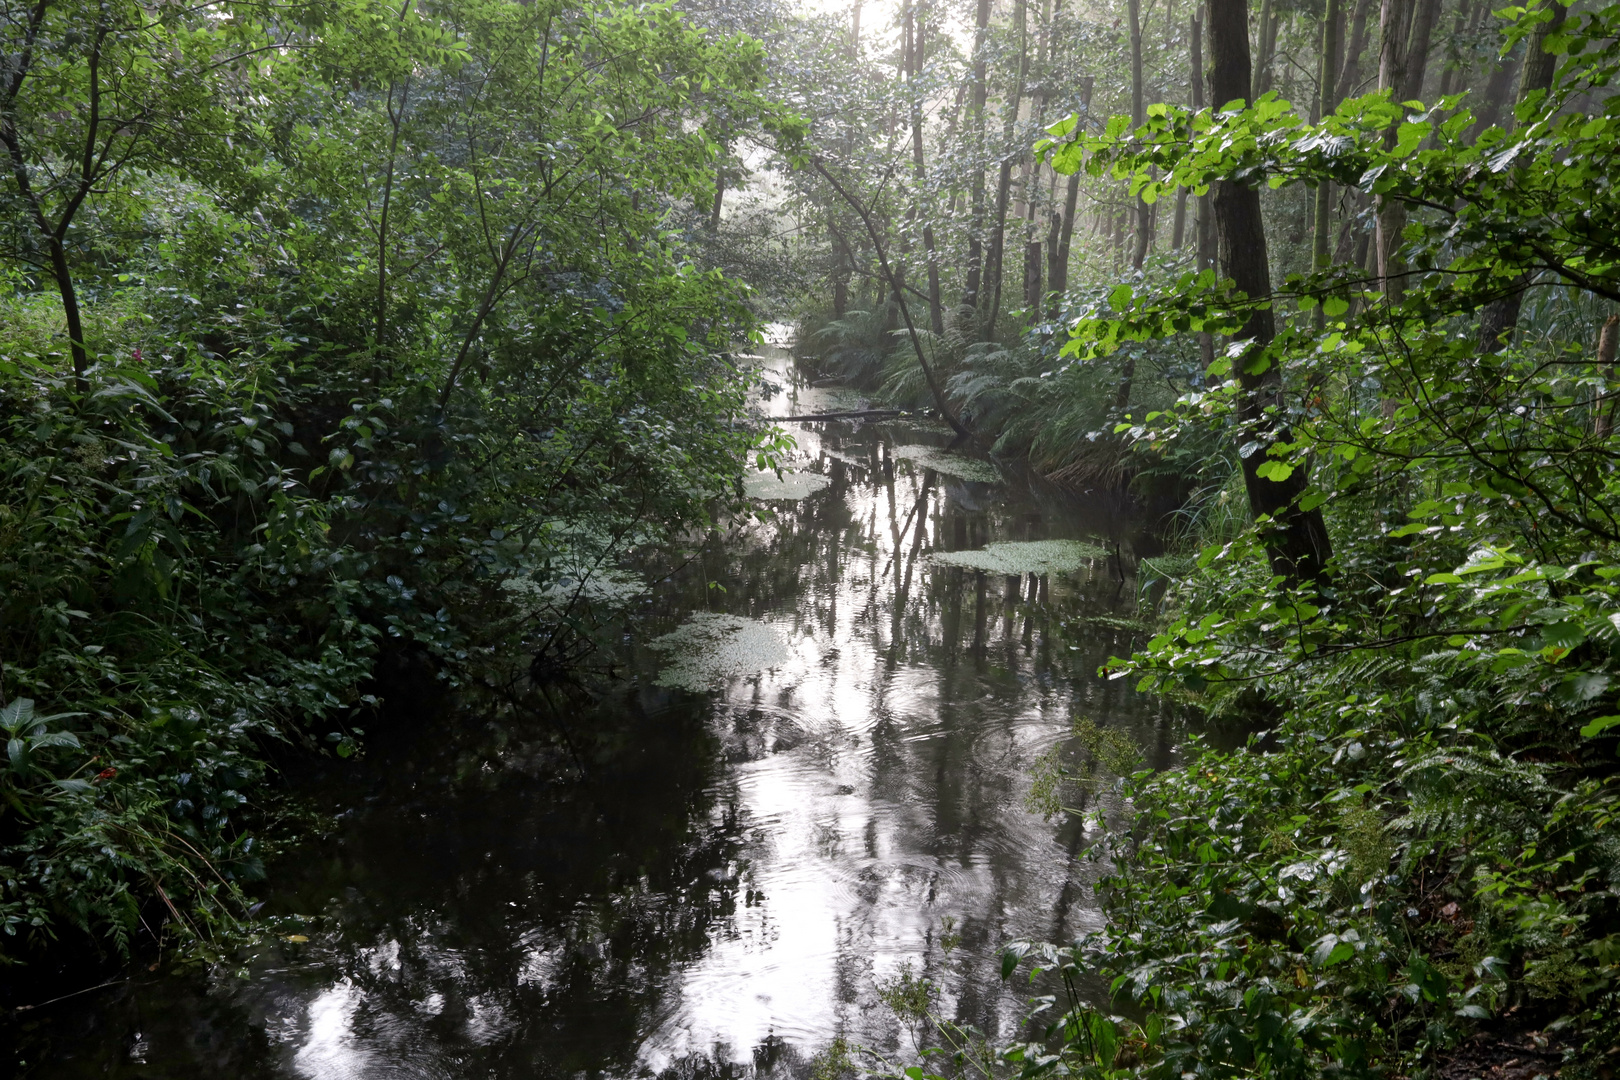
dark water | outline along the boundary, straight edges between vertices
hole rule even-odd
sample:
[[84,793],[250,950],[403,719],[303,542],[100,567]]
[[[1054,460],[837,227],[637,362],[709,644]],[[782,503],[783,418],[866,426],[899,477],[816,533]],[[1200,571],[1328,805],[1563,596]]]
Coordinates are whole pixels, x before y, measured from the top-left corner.
[[[900,1031],[875,989],[907,967],[937,984],[943,1012],[1007,1037],[1019,1032],[1025,995],[997,978],[999,947],[1014,937],[1068,938],[1095,924],[1084,828],[1025,810],[1033,759],[1066,739],[1076,712],[1133,733],[1153,764],[1169,760],[1168,730],[1124,682],[1098,679],[1099,663],[1132,647],[1133,593],[1106,558],[1041,581],[930,564],[929,553],[1006,540],[1113,537],[1127,527],[1116,506],[1034,490],[1016,478],[971,483],[897,459],[896,445],[947,442],[945,434],[894,425],[803,430],[795,467],[827,477],[826,488],[723,541],[664,583],[631,621],[622,679],[592,703],[566,707],[557,726],[434,715],[373,741],[365,760],[312,783],[316,800],[343,808],[339,832],[277,868],[266,912],[301,916],[248,960],[204,973],[154,974],[34,1011],[22,1039],[30,1076],[345,1078],[800,1075],[836,1035],[873,1048],[895,1047]],[[655,685],[671,654],[649,646],[696,610],[741,616],[775,648],[766,671],[750,672],[747,649],[719,688],[704,695]],[[766,404],[776,416],[825,410],[848,397],[800,388]],[[767,362],[790,384],[782,352],[770,349]]]

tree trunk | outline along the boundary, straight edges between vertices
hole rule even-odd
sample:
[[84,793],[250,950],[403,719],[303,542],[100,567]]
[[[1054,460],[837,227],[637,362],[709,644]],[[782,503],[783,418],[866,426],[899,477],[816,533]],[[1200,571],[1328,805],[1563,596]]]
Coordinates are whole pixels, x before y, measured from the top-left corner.
[[1262,42],[1262,52],[1263,60],[1256,73],[1255,80],[1255,96],[1256,100],[1273,88],[1273,83],[1276,43],[1281,27],[1290,16],[1279,16],[1273,11],[1273,15],[1265,30]]
[[1359,69],[1361,56],[1365,50],[1368,36],[1368,23],[1373,0],[1357,0],[1351,21],[1351,26],[1347,41],[1344,62],[1334,89],[1335,101],[1342,101],[1355,91],[1360,81]]
[[935,237],[930,220],[931,207],[922,202],[926,179],[922,101],[915,88],[915,83],[921,72],[924,52],[923,43],[925,28],[921,15],[908,0],[905,11],[905,68],[910,101],[910,121],[914,178],[916,189],[911,213],[914,221],[920,216],[924,222],[922,237],[929,292],[930,329],[936,335],[944,333],[943,312]]
[[[1198,196],[1195,229],[1195,267],[1200,272],[1215,267],[1216,250],[1211,193]],[[1189,78],[1191,103],[1193,110],[1202,110],[1206,104],[1203,49],[1203,20],[1195,8],[1189,27],[1190,80]],[[1203,371],[1207,371],[1214,361],[1214,336],[1207,331],[1199,331],[1198,338]]]
[[65,245],[61,237],[52,232],[47,240],[52,272],[56,282],[63,309],[69,340],[70,351],[76,382],[81,392],[89,388],[86,379],[89,362],[88,353],[75,286],[67,258]]
[[1487,129],[1497,124],[1519,70],[1520,63],[1523,57],[1523,47],[1520,43],[1498,63],[1487,82],[1475,123],[1468,132],[1468,139],[1475,140]]
[[993,340],[1000,313],[1004,278],[1005,235],[1013,162],[1010,149],[1015,137],[1026,82],[1028,63],[1027,5],[1024,0],[1015,2],[1015,17],[1020,43],[1020,53],[1016,79],[1003,128],[1002,159],[998,173],[994,226],[991,250],[987,265],[988,284],[992,293],[991,308],[981,327],[981,338],[986,341]]
[[398,108],[394,105],[394,85],[390,83],[386,99],[386,109],[391,127],[390,140],[379,216],[377,250],[377,280],[375,310],[375,344],[380,347],[385,339],[387,302],[387,261],[392,191],[394,185],[398,145],[410,88],[410,76],[404,80]]
[[[1133,130],[1145,123],[1143,74],[1142,35],[1140,8],[1140,0],[1127,0],[1131,51],[1130,58],[1132,121]],[[1138,271],[1142,269],[1151,241],[1151,206],[1138,197],[1136,209],[1135,245],[1131,261],[1132,268]]]
[[[1381,35],[1379,90],[1388,91],[1397,103],[1406,84],[1407,54],[1406,34],[1410,20],[1410,0],[1382,0],[1380,25]],[[1394,306],[1401,298],[1402,270],[1397,257],[1401,230],[1404,226],[1404,205],[1397,198],[1380,196],[1375,228],[1375,245],[1378,275],[1386,303]],[[1386,130],[1384,143],[1386,150],[1394,145],[1401,120],[1398,116]]]
[[[1399,43],[1392,49],[1387,39],[1381,58],[1381,88],[1390,88],[1397,103],[1417,99],[1421,94],[1426,72],[1430,38],[1441,0],[1416,0],[1416,8],[1410,15],[1410,38],[1404,43]],[[1405,201],[1385,196],[1381,204],[1377,221],[1378,269],[1387,303],[1398,303],[1404,292],[1403,276],[1405,265],[1399,254],[1401,235],[1408,217]],[[1385,0],[1385,14],[1394,6],[1403,9],[1397,16],[1405,26],[1407,18],[1405,7],[1411,0]],[[1398,119],[1385,132],[1385,149],[1394,147],[1402,120]]]
[[1258,62],[1254,67],[1252,83],[1244,87],[1244,92],[1240,96],[1245,97],[1251,105],[1260,95],[1260,73],[1265,69],[1267,58],[1266,41],[1273,18],[1273,0],[1262,0],[1254,42],[1254,54]]
[[[1258,469],[1268,458],[1264,448],[1276,442],[1290,442],[1290,433],[1277,421],[1275,412],[1282,390],[1281,371],[1274,360],[1267,364],[1264,350],[1275,334],[1270,308],[1256,308],[1234,340],[1254,343],[1247,353],[1232,362],[1243,393],[1238,410],[1240,447],[1258,443],[1241,461],[1251,511],[1257,520],[1268,519],[1261,533],[1272,569],[1289,585],[1324,578],[1332,547],[1319,509],[1301,510],[1296,502],[1306,489],[1306,478],[1298,468],[1281,481],[1258,476]],[[1266,241],[1258,191],[1244,183],[1224,179],[1213,185],[1213,203],[1221,269],[1243,293],[1257,301],[1269,298],[1271,291]],[[1243,97],[1252,84],[1245,0],[1209,0],[1209,28],[1212,62],[1211,89],[1214,100],[1224,102]]]
[[1447,47],[1447,61],[1442,71],[1440,84],[1437,91],[1437,98],[1442,99],[1450,94],[1455,78],[1459,73],[1462,62],[1458,50],[1458,45],[1468,27],[1470,4],[1469,0],[1458,0],[1450,40]]
[[[1049,310],[1050,316],[1055,317],[1061,309],[1063,295],[1066,291],[1072,240],[1077,212],[1078,196],[1081,172],[1078,170],[1068,178],[1062,222],[1057,244],[1049,246],[1048,287],[1053,296]],[[1090,117],[1089,111],[1096,78],[1092,76],[1085,76],[1080,79],[1081,108],[1078,117],[1078,124],[1082,130],[1089,125]]]
[[[1339,35],[1343,18],[1342,0],[1330,0],[1322,22],[1321,51],[1318,80],[1319,90],[1318,105],[1319,117],[1324,119],[1336,109],[1338,101],[1334,93],[1336,78],[1335,59],[1340,50]],[[1317,186],[1315,216],[1313,232],[1313,266],[1318,271],[1327,269],[1331,265],[1329,248],[1331,232],[1332,183],[1322,179]],[[1317,316],[1319,325],[1323,317],[1318,305]]]
[[1439,15],[1442,0],[1418,0],[1417,7],[1414,13],[1405,62],[1405,79],[1400,91],[1401,100],[1421,99],[1425,82],[1433,27]]
[[1026,242],[1025,247],[1024,276],[1024,299],[1026,307],[1033,312],[1038,312],[1043,295],[1042,244],[1040,240],[1033,239]]
[[1526,104],[1536,93],[1544,94],[1551,89],[1556,68],[1556,55],[1546,49],[1547,38],[1561,30],[1567,15],[1568,7],[1554,0],[1551,5],[1552,18],[1538,26],[1532,37],[1523,64],[1518,104]]
[[970,179],[970,216],[965,284],[962,302],[963,308],[976,311],[978,307],[983,257],[982,238],[984,228],[985,192],[984,156],[986,152],[985,139],[985,116],[987,96],[987,36],[991,5],[990,0],[978,0],[976,11],[973,70],[969,110],[969,122],[973,129],[970,139],[972,145],[973,169]]
[[[1610,387],[1620,380],[1620,374],[1616,370],[1617,343],[1620,343],[1620,316],[1612,315],[1603,323],[1599,340],[1597,362],[1605,377],[1607,383]],[[1615,427],[1615,405],[1612,399],[1607,404],[1600,398],[1594,416],[1594,434],[1601,439],[1607,439],[1611,437]],[[1607,393],[1603,397],[1613,397]]]
[[[1551,89],[1556,67],[1556,57],[1546,51],[1545,44],[1547,37],[1561,29],[1568,9],[1554,0],[1552,7],[1553,18],[1539,26],[1531,38],[1523,63],[1518,103],[1522,104]],[[1521,275],[1511,293],[1488,303],[1480,314],[1479,347],[1482,352],[1494,353],[1502,349],[1515,329],[1522,306],[1523,295],[1530,283],[1530,275]]]

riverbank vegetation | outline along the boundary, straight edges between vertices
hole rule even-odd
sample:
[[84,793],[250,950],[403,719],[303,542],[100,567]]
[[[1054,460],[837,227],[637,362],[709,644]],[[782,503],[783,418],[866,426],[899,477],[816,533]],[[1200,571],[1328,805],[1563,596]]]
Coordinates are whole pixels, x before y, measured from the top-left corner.
[[47,0],[5,7],[0,119],[4,334],[0,334],[0,719],[9,748],[0,768],[0,963],[45,971],[177,945],[205,953],[243,926],[268,854],[291,839],[268,764],[318,752],[350,756],[378,717],[378,665],[428,672],[441,683],[511,702],[580,658],[597,629],[579,600],[610,603],[615,589],[595,587],[629,550],[679,537],[741,498],[736,478],[759,440],[743,413],[752,374],[732,351],[757,330],[746,287],[700,256],[723,129],[794,139],[799,123],[765,96],[765,59],[758,41],[699,22],[667,5],[490,2],[153,5]]
[[[1616,662],[1620,654],[1615,407],[1620,210],[1612,197],[1620,7],[1389,0],[1383,3],[1036,4],[973,7],[966,32],[949,34],[935,4],[903,3],[887,51],[863,52],[857,35],[828,57],[866,95],[847,123],[827,111],[812,118],[822,166],[804,180],[833,301],[804,316],[803,362],[903,403],[936,409],[981,447],[1024,454],[1061,483],[1175,496],[1153,539],[1177,556],[1153,564],[1174,580],[1153,609],[1160,631],[1103,672],[1167,697],[1196,725],[1253,734],[1232,753],[1195,741],[1183,768],[1147,774],[1088,723],[1078,760],[1036,785],[1052,811],[1101,786],[1115,793],[1112,816],[1092,809],[1108,927],[1075,943],[1022,943],[1009,951],[1004,977],[1027,960],[1050,997],[1029,1043],[1004,1047],[937,1017],[942,1057],[923,1060],[922,1074],[1149,1076],[1612,1075],[1620,948]],[[927,1015],[924,986],[904,998]]]

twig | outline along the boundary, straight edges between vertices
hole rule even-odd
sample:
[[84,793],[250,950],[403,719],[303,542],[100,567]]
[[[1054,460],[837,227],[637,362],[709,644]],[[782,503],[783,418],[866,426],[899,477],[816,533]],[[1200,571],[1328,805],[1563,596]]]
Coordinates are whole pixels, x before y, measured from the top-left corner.
[[128,979],[114,979],[95,986],[89,987],[42,1002],[31,1005],[16,1006],[12,1011],[20,1013],[40,1008],[90,992],[129,981]]

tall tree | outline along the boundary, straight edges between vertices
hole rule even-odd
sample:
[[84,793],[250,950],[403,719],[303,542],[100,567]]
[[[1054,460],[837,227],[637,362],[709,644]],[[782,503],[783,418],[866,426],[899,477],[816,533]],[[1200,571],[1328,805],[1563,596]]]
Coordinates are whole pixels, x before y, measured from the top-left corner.
[[976,8],[972,67],[971,71],[968,121],[972,169],[969,180],[970,206],[967,251],[962,308],[976,311],[979,305],[983,256],[982,240],[985,223],[985,198],[986,112],[988,87],[987,48],[991,0],[978,0]]
[[[1077,214],[1080,173],[1078,169],[1068,178],[1061,224],[1056,244],[1049,246],[1049,262],[1048,275],[1049,287],[1053,297],[1049,311],[1049,316],[1056,316],[1067,288],[1068,272],[1075,221]],[[1090,125],[1090,113],[1095,84],[1095,76],[1083,76],[1080,81],[1080,105],[1077,115],[1077,122],[1084,126]]]
[[[1337,108],[1338,100],[1336,93],[1338,56],[1341,50],[1340,36],[1343,22],[1343,0],[1329,0],[1321,25],[1321,43],[1318,74],[1318,117],[1325,118]],[[1330,266],[1331,253],[1329,249],[1331,236],[1332,184],[1324,180],[1317,185],[1313,237],[1313,266],[1320,271]]]
[[928,285],[930,328],[936,335],[944,333],[942,294],[935,235],[931,214],[932,206],[927,197],[928,184],[925,163],[923,101],[916,84],[922,72],[925,53],[926,7],[907,0],[904,15],[906,71],[911,133],[913,173],[915,189],[912,208],[913,217],[922,216],[922,238]]
[[[1127,0],[1130,40],[1130,65],[1132,122],[1133,128],[1140,127],[1145,121],[1145,110],[1143,76],[1143,48],[1140,0]],[[1135,241],[1131,262],[1133,269],[1141,271],[1151,242],[1152,206],[1144,200],[1137,198]]]
[[[1431,33],[1441,0],[1384,0],[1381,23],[1384,37],[1380,55],[1380,89],[1389,91],[1397,104],[1420,96],[1426,75]],[[1376,225],[1377,270],[1386,299],[1390,303],[1398,302],[1402,295],[1404,267],[1399,251],[1407,215],[1405,201],[1386,196],[1381,200]],[[1403,118],[1398,114],[1385,133],[1385,147],[1393,148]]]
[[[1250,343],[1232,362],[1242,393],[1238,408],[1240,458],[1249,505],[1256,519],[1270,521],[1263,534],[1271,567],[1289,585],[1324,577],[1332,549],[1320,509],[1302,510],[1297,502],[1306,491],[1306,478],[1296,469],[1279,481],[1259,475],[1259,467],[1268,460],[1264,447],[1292,439],[1277,415],[1282,391],[1281,369],[1265,350],[1274,338],[1275,324],[1269,304],[1261,305],[1271,294],[1267,245],[1258,191],[1248,183],[1224,179],[1213,184],[1212,197],[1221,272],[1255,303],[1244,326],[1234,335],[1234,343]],[[1208,0],[1212,98],[1221,104],[1246,96],[1252,85],[1245,0]]]
[[[1523,105],[1551,89],[1556,68],[1556,57],[1546,49],[1547,38],[1561,30],[1569,9],[1555,0],[1550,3],[1550,18],[1540,24],[1531,38],[1523,61],[1518,102]],[[1528,275],[1520,275],[1511,285],[1507,294],[1490,301],[1481,311],[1478,338],[1480,351],[1495,352],[1503,348],[1516,327],[1522,306],[1524,292],[1532,282]]]
[[981,325],[981,335],[986,340],[993,338],[1000,313],[1004,276],[1005,239],[1012,171],[1016,159],[1022,157],[1026,150],[1015,142],[1027,80],[1029,61],[1029,39],[1027,23],[1027,0],[1015,0],[1014,20],[1019,42],[1019,51],[1014,82],[1003,118],[1003,130],[990,255],[987,261],[988,284],[992,291],[991,307]]
[[1360,59],[1366,47],[1369,32],[1368,27],[1373,0],[1357,0],[1353,13],[1346,41],[1344,58],[1334,90],[1335,100],[1341,101],[1355,92],[1360,82]]

